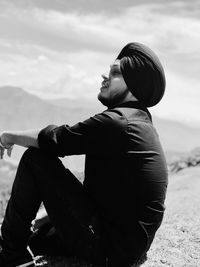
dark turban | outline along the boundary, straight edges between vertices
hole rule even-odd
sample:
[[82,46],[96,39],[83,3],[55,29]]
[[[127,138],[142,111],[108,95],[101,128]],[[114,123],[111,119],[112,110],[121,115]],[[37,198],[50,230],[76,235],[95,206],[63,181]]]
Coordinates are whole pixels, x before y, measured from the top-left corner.
[[165,88],[165,76],[163,68],[158,58],[153,51],[144,45],[139,43],[134,42],[128,44],[122,49],[117,58],[120,60],[120,66],[123,77],[126,83],[128,88],[135,97],[143,104],[147,107],[150,107],[155,105],[160,101],[164,94]]

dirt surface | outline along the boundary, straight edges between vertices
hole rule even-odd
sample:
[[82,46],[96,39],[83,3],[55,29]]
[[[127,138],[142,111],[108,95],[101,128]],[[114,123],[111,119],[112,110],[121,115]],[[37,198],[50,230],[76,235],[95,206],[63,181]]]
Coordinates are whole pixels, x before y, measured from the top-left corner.
[[148,260],[141,267],[162,267],[166,266],[181,267],[200,267],[200,167],[191,167],[183,170],[176,174],[172,175],[169,179],[169,183],[168,192],[166,200],[166,211],[162,226],[160,228],[157,233],[151,248],[148,253]]
[[[157,233],[151,248],[148,253],[148,260],[140,267],[163,267],[167,266],[178,267],[200,267],[200,167],[190,167],[192,168],[187,168],[169,177],[169,184],[166,202],[166,210],[163,222]],[[61,258],[50,261],[44,266],[53,267],[90,266],[88,265],[71,264],[66,259]]]
[[[200,267],[200,166],[192,167],[186,168],[176,174],[170,175],[169,179],[169,183],[166,201],[166,210],[163,222],[157,233],[151,248],[148,253],[148,260],[140,267],[163,267],[167,266],[178,267]],[[89,267],[89,265],[76,264],[68,259],[60,258],[55,258],[52,260],[48,261],[43,264],[38,264],[38,266],[59,267],[74,267],[80,266]]]

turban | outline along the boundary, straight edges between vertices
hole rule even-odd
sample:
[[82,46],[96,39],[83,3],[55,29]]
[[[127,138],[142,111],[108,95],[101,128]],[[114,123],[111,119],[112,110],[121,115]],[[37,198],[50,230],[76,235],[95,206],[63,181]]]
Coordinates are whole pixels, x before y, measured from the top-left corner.
[[150,49],[144,45],[139,43],[134,42],[128,44],[122,49],[117,58],[120,62],[120,67],[123,77],[128,88],[135,97],[143,104],[147,107],[150,107],[155,105],[160,101],[164,94],[165,88],[165,76],[163,68],[160,61],[154,52]]

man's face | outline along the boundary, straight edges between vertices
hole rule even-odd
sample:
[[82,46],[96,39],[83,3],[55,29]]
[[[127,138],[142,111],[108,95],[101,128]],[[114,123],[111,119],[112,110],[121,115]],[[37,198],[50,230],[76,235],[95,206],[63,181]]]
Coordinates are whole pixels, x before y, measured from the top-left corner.
[[108,107],[114,105],[118,103],[121,103],[128,92],[128,89],[126,84],[123,78],[120,68],[120,60],[116,60],[110,67],[110,69],[108,77],[106,75],[102,75],[103,80],[102,82],[102,86],[98,95],[98,98],[100,102],[104,105]]

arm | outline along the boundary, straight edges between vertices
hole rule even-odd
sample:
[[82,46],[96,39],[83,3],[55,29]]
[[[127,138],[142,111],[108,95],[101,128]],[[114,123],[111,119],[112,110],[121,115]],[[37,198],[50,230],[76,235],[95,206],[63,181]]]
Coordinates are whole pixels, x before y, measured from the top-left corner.
[[26,131],[5,131],[0,134],[0,150],[1,158],[3,158],[3,156],[5,149],[6,149],[9,156],[11,155],[12,148],[14,144],[25,147],[34,147],[39,148],[37,139],[39,134],[40,130],[28,130]]
[[89,154],[92,155],[101,155],[124,152],[126,147],[126,134],[127,122],[124,118],[121,113],[114,111],[106,111],[96,115],[82,122],[80,122],[72,126],[64,125],[59,126],[51,125],[41,130],[38,136],[38,142],[40,149],[44,150],[46,153],[54,155],[58,157],[63,157],[73,155]]

